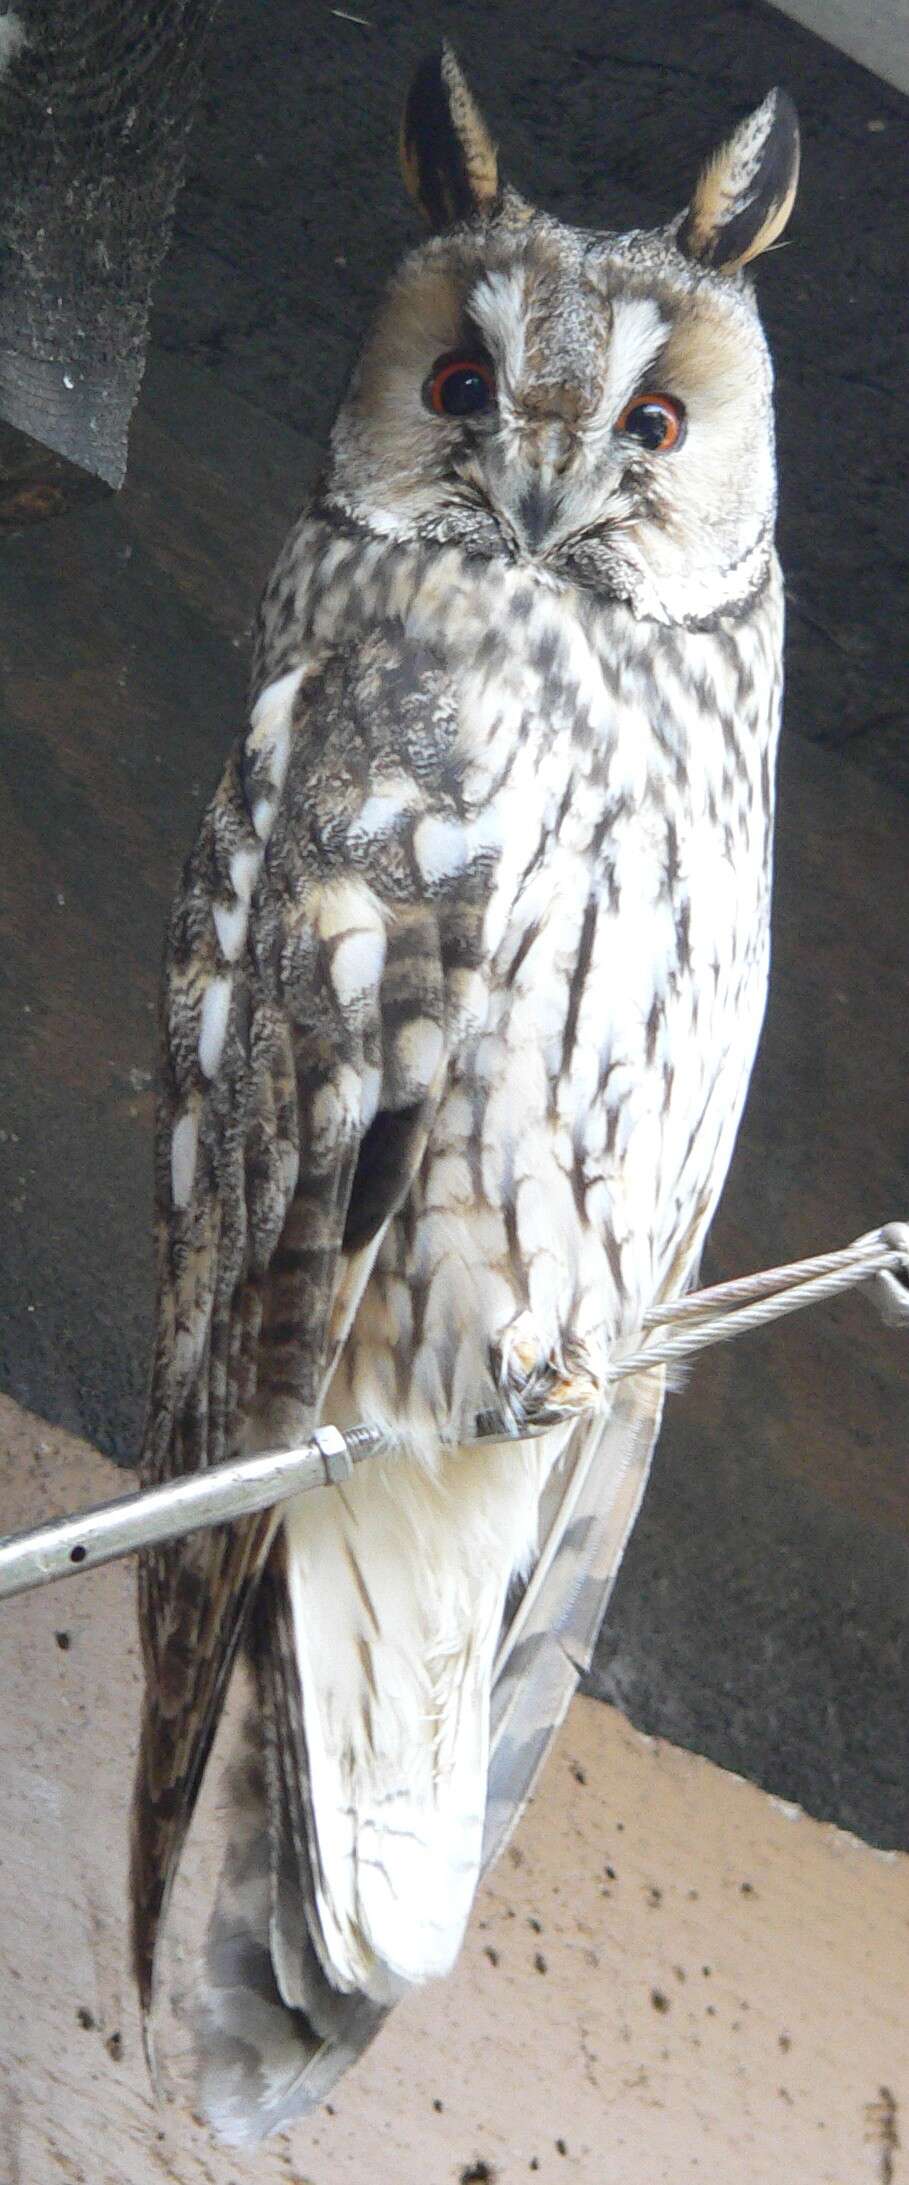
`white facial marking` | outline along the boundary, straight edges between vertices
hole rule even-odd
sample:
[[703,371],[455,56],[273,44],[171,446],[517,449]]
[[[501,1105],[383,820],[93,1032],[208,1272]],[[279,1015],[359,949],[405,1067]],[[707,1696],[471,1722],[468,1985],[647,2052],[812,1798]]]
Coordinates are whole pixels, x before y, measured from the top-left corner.
[[470,300],[471,315],[483,334],[498,363],[500,383],[519,382],[523,371],[525,355],[525,282],[523,268],[487,274],[474,290]]
[[275,800],[273,795],[263,795],[254,804],[251,815],[254,829],[260,840],[264,843],[270,835],[275,811]]
[[182,1210],[188,1205],[194,1179],[198,1146],[198,1119],[195,1110],[188,1110],[178,1120],[172,1132],[171,1163],[172,1197],[175,1210]]
[[220,948],[225,958],[230,962],[235,961],[241,952],[245,939],[247,927],[247,906],[242,900],[230,905],[216,903],[213,907],[213,918]]
[[230,977],[216,977],[209,983],[202,1000],[198,1046],[200,1066],[207,1077],[213,1078],[219,1066],[227,1027],[232,985]]
[[611,431],[626,402],[630,399],[650,366],[656,359],[669,331],[668,323],[653,300],[645,297],[617,298],[614,303],[612,329],[604,387],[597,414],[596,426]]

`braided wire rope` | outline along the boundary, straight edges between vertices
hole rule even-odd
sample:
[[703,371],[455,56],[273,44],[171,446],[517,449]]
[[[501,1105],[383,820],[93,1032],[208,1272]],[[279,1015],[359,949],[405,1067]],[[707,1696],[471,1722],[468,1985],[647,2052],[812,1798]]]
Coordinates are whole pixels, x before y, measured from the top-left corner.
[[[389,1448],[382,1430],[361,1425],[345,1433],[325,1425],[298,1449],[259,1453],[148,1489],[0,1541],[0,1600],[203,1528],[264,1509],[316,1487],[349,1479],[354,1466]],[[609,1367],[610,1382],[692,1358],[702,1350],[759,1329],[788,1314],[824,1302],[858,1285],[869,1284],[884,1318],[893,1326],[909,1328],[909,1223],[891,1223],[841,1249],[729,1281],[653,1307],[642,1315],[638,1348],[617,1354]],[[500,1441],[548,1428],[553,1418],[531,1428],[486,1412],[477,1422],[476,1441]]]

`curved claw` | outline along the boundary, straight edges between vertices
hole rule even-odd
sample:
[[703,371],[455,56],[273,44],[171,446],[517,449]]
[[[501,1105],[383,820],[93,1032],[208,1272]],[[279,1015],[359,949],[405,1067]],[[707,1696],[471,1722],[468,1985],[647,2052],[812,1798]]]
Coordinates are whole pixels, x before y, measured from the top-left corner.
[[523,1313],[506,1329],[492,1359],[504,1410],[514,1422],[516,1431],[556,1423],[602,1406],[607,1395],[604,1371],[597,1369],[589,1345],[581,1338],[567,1338],[555,1353],[544,1349],[531,1314]]

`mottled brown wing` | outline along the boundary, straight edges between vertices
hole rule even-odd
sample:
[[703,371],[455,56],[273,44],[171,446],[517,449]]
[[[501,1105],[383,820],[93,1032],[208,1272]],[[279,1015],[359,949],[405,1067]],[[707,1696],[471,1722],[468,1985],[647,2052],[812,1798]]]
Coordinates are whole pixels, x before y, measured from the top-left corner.
[[[148,1482],[218,1464],[244,1444],[291,1445],[312,1430],[323,1389],[389,1217],[401,1200],[421,1158],[457,1019],[458,982],[474,975],[479,959],[483,875],[451,905],[424,887],[411,842],[427,795],[407,769],[409,738],[417,741],[423,782],[433,735],[440,739],[432,788],[445,801],[448,728],[434,669],[411,661],[401,728],[403,670],[392,641],[379,633],[351,664],[333,660],[287,676],[264,693],[204,821],[177,894],[166,947],[156,1148],[157,1323],[143,1467]],[[142,1999],[150,1998],[156,1933],[213,1736],[230,1669],[274,1532],[267,1513],[151,1552],[141,1560],[138,1602],[147,1680],[133,1829],[134,1948]],[[394,765],[401,824],[379,842],[360,821],[365,801]]]

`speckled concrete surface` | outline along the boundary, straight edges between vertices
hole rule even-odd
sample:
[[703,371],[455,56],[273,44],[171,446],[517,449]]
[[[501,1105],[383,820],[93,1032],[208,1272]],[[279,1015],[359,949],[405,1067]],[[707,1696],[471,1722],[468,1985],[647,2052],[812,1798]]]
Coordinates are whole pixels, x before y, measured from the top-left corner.
[[[909,2089],[905,1966],[909,1932],[909,1861],[820,1826],[706,1762],[635,1733],[612,1708],[576,1702],[531,1809],[479,1899],[457,1974],[400,2008],[327,2110],[252,2156],[219,2151],[185,2112],[152,2107],[124,1948],[126,1815],[139,1690],[130,1568],[120,1564],[0,1606],[0,2174],[13,2185],[425,2185],[677,2185],[684,2179],[743,2185],[898,2185]],[[17,1466],[7,1514],[14,1525],[116,1492],[117,1475],[102,1458],[0,1399],[0,1433]]]
[[[620,224],[674,208],[703,154],[772,80],[790,84],[804,119],[804,183],[790,241],[760,271],[762,299],[778,362],[784,551],[790,591],[789,668],[773,986],[767,1030],[733,1176],[713,1237],[707,1273],[729,1274],[838,1242],[909,1210],[904,1051],[909,1002],[904,904],[907,849],[905,669],[897,605],[903,560],[902,509],[906,101],[756,0],[664,0],[644,16],[631,0],[569,0],[557,11],[462,0],[444,12],[417,0],[343,11],[286,0],[224,0],[133,438],[130,477],[122,498],[3,542],[0,611],[0,900],[4,953],[0,1016],[0,1378],[13,1395],[128,1460],[135,1449],[148,1342],[150,1120],[154,993],[161,934],[173,876],[242,713],[247,631],[260,582],[304,490],[381,272],[414,231],[396,177],[393,143],[400,90],[416,57],[444,26],[460,45],[518,182],[559,213]],[[705,1362],[670,1409],[652,1486],[603,1635],[595,1685],[637,1719],[884,1843],[909,1845],[909,1376],[898,1344],[857,1301]]]
[[872,0],[871,6],[857,5],[855,0],[774,0],[784,13],[827,40],[905,93],[909,92],[909,18],[900,0]]

